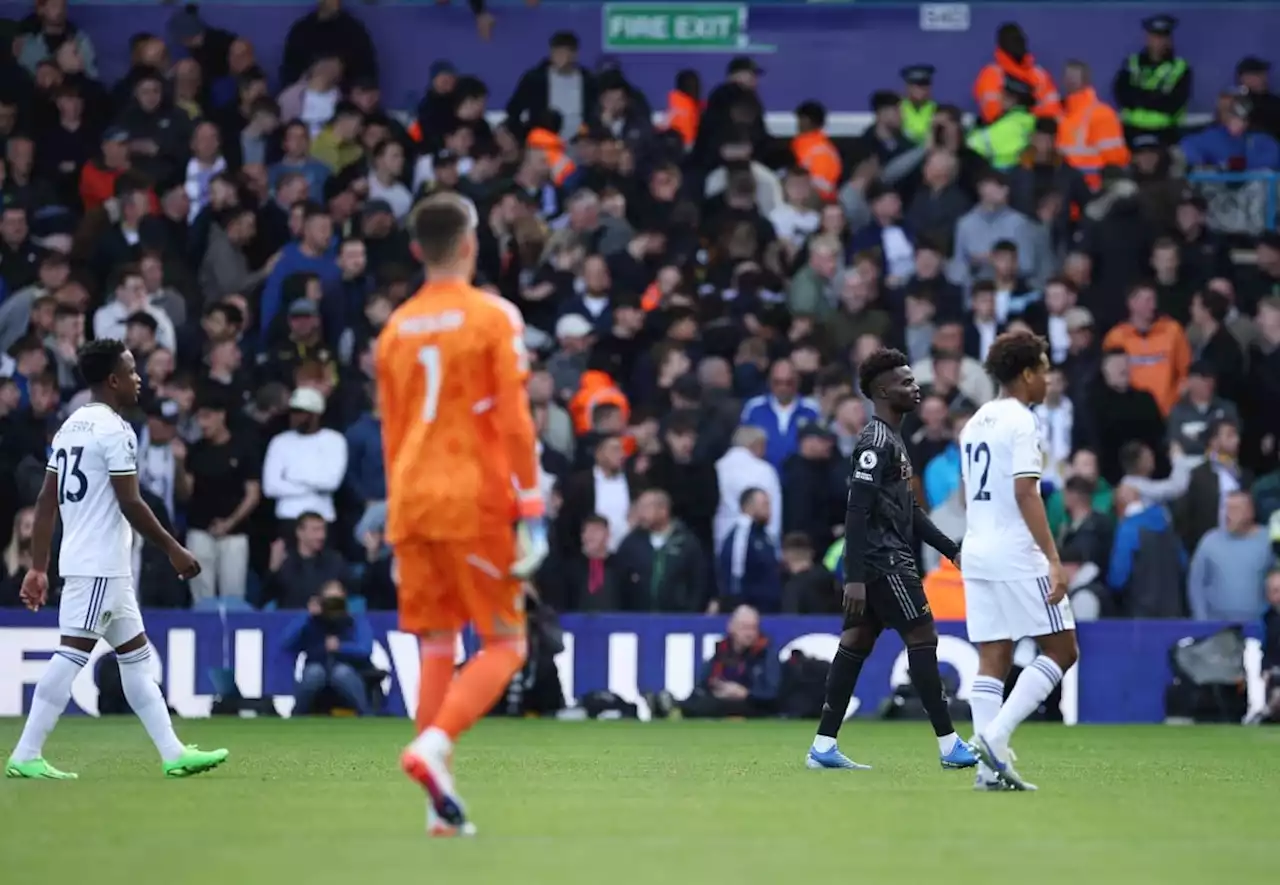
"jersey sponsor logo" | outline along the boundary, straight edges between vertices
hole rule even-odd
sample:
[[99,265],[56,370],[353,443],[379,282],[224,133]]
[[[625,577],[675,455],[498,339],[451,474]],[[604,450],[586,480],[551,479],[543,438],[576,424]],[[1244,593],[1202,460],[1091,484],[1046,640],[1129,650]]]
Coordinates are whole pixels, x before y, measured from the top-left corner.
[[859,470],[855,470],[854,475],[855,479],[869,482],[873,481],[873,476],[869,473]]
[[912,467],[910,462],[905,453],[900,453],[900,459],[901,479],[910,479],[912,476]]
[[867,450],[861,453],[858,463],[860,467],[866,470],[871,470],[878,464],[878,459],[874,451]]

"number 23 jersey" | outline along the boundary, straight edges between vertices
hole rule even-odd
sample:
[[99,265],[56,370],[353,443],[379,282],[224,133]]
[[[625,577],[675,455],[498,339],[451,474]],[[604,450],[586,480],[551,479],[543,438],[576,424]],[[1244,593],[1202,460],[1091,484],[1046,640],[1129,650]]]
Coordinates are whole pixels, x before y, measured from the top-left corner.
[[1048,575],[1048,562],[1026,526],[1015,497],[1015,480],[1020,477],[1040,478],[1044,462],[1037,422],[1031,410],[1013,398],[1000,398],[983,405],[967,424],[960,437],[960,453],[963,472],[966,515],[966,529],[962,550],[962,571],[969,578],[1005,581],[1018,578],[1040,578]]
[[56,476],[62,535],[58,564],[59,574],[65,577],[130,577],[132,573],[132,530],[122,512],[111,481],[111,476],[137,474],[137,439],[134,430],[110,407],[100,403],[90,403],[76,410],[62,425],[53,438],[46,471]]

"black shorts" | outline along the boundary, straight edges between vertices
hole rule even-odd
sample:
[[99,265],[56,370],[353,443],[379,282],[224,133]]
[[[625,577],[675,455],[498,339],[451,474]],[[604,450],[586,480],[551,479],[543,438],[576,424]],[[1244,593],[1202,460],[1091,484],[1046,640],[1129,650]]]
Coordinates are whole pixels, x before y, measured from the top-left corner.
[[869,625],[881,630],[887,627],[902,633],[919,624],[932,620],[933,616],[920,578],[915,573],[896,573],[872,578],[867,583],[867,602],[863,613],[857,616],[846,614],[842,630],[847,630],[864,625]]

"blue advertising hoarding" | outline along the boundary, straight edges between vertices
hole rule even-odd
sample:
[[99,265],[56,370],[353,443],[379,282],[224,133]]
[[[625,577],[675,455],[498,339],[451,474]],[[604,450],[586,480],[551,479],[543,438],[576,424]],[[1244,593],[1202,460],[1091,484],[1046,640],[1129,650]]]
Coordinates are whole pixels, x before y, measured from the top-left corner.
[[[278,612],[219,615],[203,613],[156,611],[146,613],[148,632],[159,652],[161,683],[171,706],[183,717],[207,716],[214,697],[210,671],[221,666],[231,668],[245,697],[272,697],[282,716],[291,711],[293,683],[301,663],[279,649],[280,639],[294,614]],[[723,633],[725,618],[706,616],[567,615],[562,618],[567,648],[556,660],[564,692],[570,699],[601,688],[633,700],[641,692],[665,689],[682,698],[693,688],[701,664]],[[1081,660],[1063,684],[1063,718],[1068,723],[1152,723],[1164,719],[1163,694],[1170,680],[1169,649],[1181,638],[1205,636],[1226,625],[1177,621],[1107,621],[1080,625]],[[19,716],[27,711],[34,686],[59,641],[55,614],[0,610],[0,716]],[[397,631],[394,614],[370,614],[376,642],[374,664],[392,674],[387,681],[388,713],[411,716],[417,695],[418,657],[415,638]],[[840,623],[832,617],[765,617],[761,626],[782,658],[795,649],[828,660],[834,652]],[[885,635],[863,671],[856,695],[860,716],[874,712],[896,687],[907,682],[906,655],[896,635]],[[977,650],[966,640],[963,623],[943,623],[939,659],[959,676],[959,697],[966,698],[977,667]],[[1251,708],[1260,703],[1262,688],[1257,630],[1251,630],[1246,657]],[[73,687],[72,712],[96,714],[98,693],[89,672],[84,672]]]

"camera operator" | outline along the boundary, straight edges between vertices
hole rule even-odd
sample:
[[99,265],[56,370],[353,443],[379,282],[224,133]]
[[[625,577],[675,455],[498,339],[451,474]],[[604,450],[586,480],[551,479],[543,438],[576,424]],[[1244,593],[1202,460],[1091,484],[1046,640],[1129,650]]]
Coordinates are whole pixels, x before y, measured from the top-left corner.
[[310,599],[306,613],[300,615],[290,626],[282,643],[283,650],[292,655],[305,654],[305,665],[295,691],[294,715],[309,715],[315,711],[323,696],[328,695],[339,706],[350,708],[359,716],[371,713],[371,700],[365,676],[373,671],[371,659],[373,644],[372,629],[366,618],[349,612],[346,593],[341,584],[335,581],[325,585],[319,596]]

